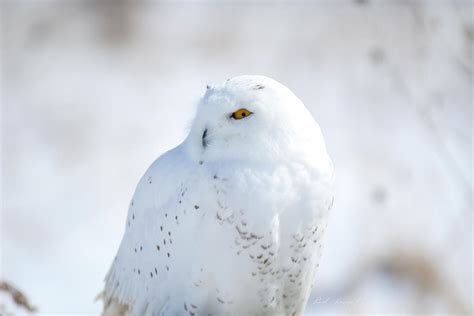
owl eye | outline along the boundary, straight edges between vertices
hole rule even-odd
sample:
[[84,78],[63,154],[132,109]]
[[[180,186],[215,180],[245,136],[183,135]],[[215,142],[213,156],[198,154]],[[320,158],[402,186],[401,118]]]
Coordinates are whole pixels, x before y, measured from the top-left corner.
[[242,108],[232,113],[230,117],[236,120],[239,120],[244,118],[253,114],[254,113],[244,108]]

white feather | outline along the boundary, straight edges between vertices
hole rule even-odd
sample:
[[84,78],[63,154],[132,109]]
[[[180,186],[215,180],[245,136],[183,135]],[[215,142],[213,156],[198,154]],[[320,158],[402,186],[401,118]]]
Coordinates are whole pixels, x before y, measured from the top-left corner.
[[[318,125],[299,99],[287,88],[273,80],[262,76],[240,76],[208,89],[200,104],[189,135],[184,142],[155,161],[140,180],[129,209],[125,233],[119,250],[106,279],[105,302],[125,305],[131,315],[302,315],[312,287],[321,252],[322,240],[333,195],[333,168]],[[234,120],[229,116],[239,108],[246,108],[254,114],[241,120]],[[203,134],[206,129],[206,146],[203,146]]]

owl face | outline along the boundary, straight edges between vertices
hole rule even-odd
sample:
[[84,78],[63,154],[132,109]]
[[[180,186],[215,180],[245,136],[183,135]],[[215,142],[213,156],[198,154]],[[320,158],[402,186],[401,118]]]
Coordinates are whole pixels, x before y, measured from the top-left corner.
[[273,159],[283,154],[288,157],[292,147],[307,139],[306,135],[311,132],[317,138],[318,131],[314,132],[317,125],[300,100],[288,89],[279,83],[269,78],[260,76],[240,76],[229,80],[220,85],[206,88],[206,92],[199,105],[196,117],[186,143],[194,157],[201,161],[213,161],[221,159],[237,159],[258,160]]

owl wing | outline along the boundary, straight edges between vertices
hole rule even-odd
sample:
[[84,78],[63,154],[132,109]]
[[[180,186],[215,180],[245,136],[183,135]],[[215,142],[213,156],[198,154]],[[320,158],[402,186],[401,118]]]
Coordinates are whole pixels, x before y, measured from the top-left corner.
[[[199,212],[201,197],[210,194],[201,192],[202,184],[202,175],[196,172],[198,162],[189,162],[179,146],[154,161],[138,184],[129,208],[126,224],[126,229],[117,254],[105,279],[104,301],[105,305],[104,314],[111,311],[122,315],[132,314],[145,315],[165,310],[171,293],[175,293],[174,288],[179,287],[180,279],[189,276],[189,262],[193,257],[192,238],[200,228],[201,216]],[[188,190],[191,186],[194,190]]]

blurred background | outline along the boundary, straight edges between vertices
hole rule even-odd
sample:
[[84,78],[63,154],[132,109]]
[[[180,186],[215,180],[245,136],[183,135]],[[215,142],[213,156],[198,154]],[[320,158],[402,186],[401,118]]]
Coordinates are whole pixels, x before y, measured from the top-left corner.
[[337,170],[337,192],[317,284],[307,307],[307,315],[351,313],[366,314],[473,314],[472,232],[473,62],[474,31],[473,4],[469,1],[374,1],[236,2],[207,2],[2,0],[1,4],[1,121],[2,199],[0,223],[0,313],[28,314],[26,307],[12,307],[23,298],[38,315],[99,315],[101,304],[93,300],[102,289],[104,277],[121,241],[128,204],[140,177],[155,158],[180,142],[186,135],[198,101],[208,83],[216,83],[240,74],[267,74],[286,85],[301,98],[321,126]]

